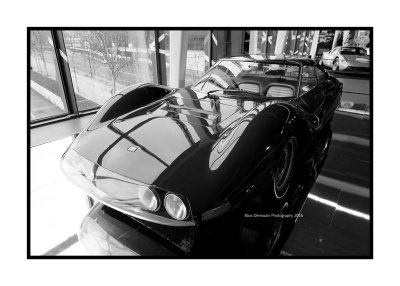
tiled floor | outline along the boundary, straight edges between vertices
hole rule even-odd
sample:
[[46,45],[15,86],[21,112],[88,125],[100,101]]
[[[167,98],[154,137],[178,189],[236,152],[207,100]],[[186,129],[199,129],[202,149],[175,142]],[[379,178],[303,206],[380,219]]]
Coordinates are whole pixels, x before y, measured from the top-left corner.
[[[370,201],[370,129],[369,116],[338,111],[333,122],[333,138],[326,163],[322,171],[310,193],[302,209],[303,217],[299,218],[292,232],[281,253],[283,255],[369,255]],[[60,255],[86,255],[85,251],[75,237],[81,221],[89,210],[86,198],[81,191],[66,179],[62,174],[59,167],[59,163],[61,156],[72,140],[72,136],[66,137],[64,132],[53,138],[64,138],[41,145],[31,144],[31,155],[31,255],[41,255],[45,254]],[[357,89],[357,81],[348,81],[343,90],[355,93]],[[366,88],[366,83],[364,79],[359,86],[362,90],[359,96],[368,97],[369,107],[369,92]],[[75,122],[75,128],[70,129],[72,134],[78,131],[86,122]],[[35,142],[43,143],[42,135],[37,137]],[[48,127],[47,132],[52,128]]]

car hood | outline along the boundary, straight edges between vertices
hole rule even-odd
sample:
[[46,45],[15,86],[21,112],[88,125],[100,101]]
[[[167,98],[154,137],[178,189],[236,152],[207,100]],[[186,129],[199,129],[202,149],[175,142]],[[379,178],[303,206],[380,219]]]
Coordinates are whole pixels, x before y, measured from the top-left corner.
[[73,143],[71,147],[81,155],[107,169],[140,182],[155,186],[159,188],[186,196],[191,203],[192,211],[201,211],[221,199],[239,183],[249,172],[252,165],[251,160],[256,154],[258,143],[254,143],[251,149],[248,144],[238,144],[240,137],[247,131],[246,139],[255,142],[262,142],[253,137],[262,132],[249,132],[249,126],[256,113],[267,105],[247,100],[238,100],[222,98],[217,102],[208,98],[203,95],[199,96],[190,89],[182,89],[167,97],[148,106],[117,117],[110,122],[97,128],[89,128],[81,133]]
[[370,61],[369,56],[351,55],[342,55],[343,57],[347,62],[350,66],[359,67],[369,67],[370,63]]

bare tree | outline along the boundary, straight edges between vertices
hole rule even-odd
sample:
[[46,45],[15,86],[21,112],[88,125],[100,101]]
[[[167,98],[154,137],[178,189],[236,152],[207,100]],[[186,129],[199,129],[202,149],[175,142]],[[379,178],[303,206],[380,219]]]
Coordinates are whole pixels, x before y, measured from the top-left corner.
[[84,58],[86,58],[89,65],[89,69],[91,78],[93,78],[93,73],[92,58],[93,60],[91,44],[93,42],[92,38],[93,36],[91,32],[89,31],[76,31],[76,36],[80,43],[81,48],[84,50],[83,55]]
[[125,55],[122,56],[118,54],[118,51],[122,49],[122,50],[126,51],[128,39],[127,31],[103,31],[92,31],[94,37],[91,40],[91,46],[93,50],[102,55],[105,60],[108,67],[111,73],[112,78],[113,82],[113,86],[112,93],[114,94],[116,91],[116,81],[122,69],[128,65],[129,61]]
[[[39,55],[43,63],[44,70],[45,72],[45,76],[49,76],[48,72],[45,57],[45,52],[47,44],[47,38],[45,34],[42,32],[46,32],[44,31],[32,31],[34,43],[33,45],[34,49]],[[38,66],[39,70],[41,69],[40,65]]]

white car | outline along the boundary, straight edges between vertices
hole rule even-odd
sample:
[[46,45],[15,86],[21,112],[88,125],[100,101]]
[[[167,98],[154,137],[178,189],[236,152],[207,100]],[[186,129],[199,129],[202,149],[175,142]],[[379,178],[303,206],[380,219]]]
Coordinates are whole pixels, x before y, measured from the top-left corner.
[[341,46],[333,48],[330,52],[324,52],[320,60],[320,65],[326,67],[332,68],[332,70],[362,71],[369,71],[370,67],[370,60],[369,56],[364,48],[358,47],[344,47]]

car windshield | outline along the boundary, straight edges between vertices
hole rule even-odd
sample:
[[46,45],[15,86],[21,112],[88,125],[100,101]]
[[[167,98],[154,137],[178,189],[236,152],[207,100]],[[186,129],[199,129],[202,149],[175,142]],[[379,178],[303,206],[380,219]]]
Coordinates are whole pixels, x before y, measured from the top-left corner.
[[344,55],[366,55],[366,51],[362,48],[350,47],[346,48],[342,48],[341,50],[341,54]]
[[221,90],[238,90],[260,96],[265,96],[272,90],[276,93],[277,90],[281,91],[290,96],[294,95],[297,89],[299,80],[299,66],[287,64],[268,62],[236,61],[222,60],[212,67],[194,86],[197,89],[207,92]]

